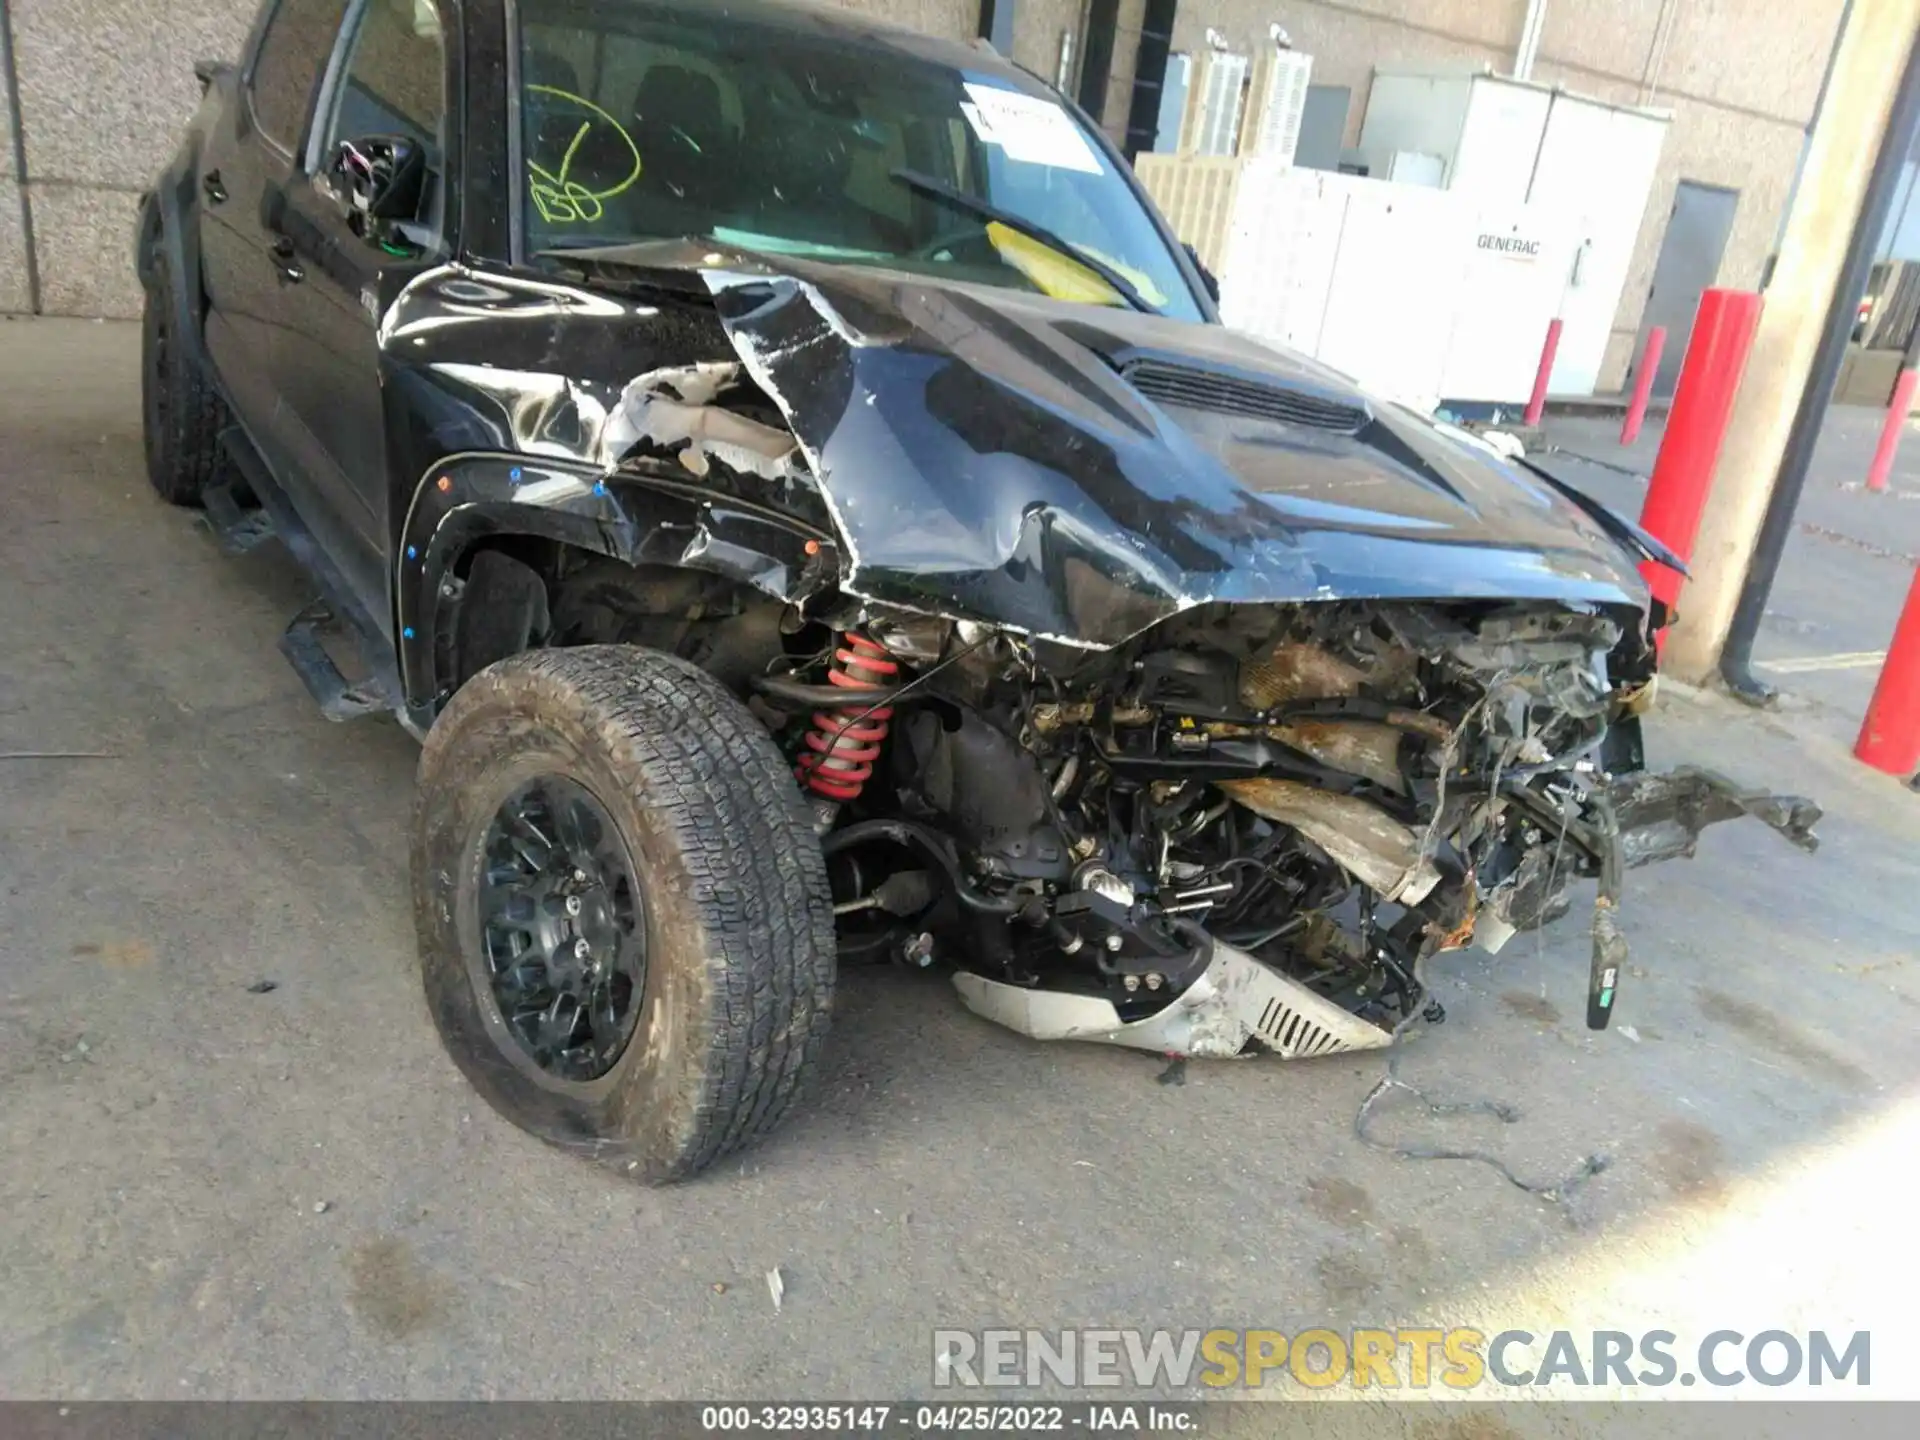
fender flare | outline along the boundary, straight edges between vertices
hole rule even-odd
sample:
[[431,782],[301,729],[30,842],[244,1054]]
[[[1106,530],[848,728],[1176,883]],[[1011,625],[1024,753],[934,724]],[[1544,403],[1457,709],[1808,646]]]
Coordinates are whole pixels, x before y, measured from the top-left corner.
[[134,267],[144,290],[151,294],[157,277],[149,262],[151,246],[157,240],[165,251],[171,280],[174,342],[183,346],[190,360],[209,372],[204,344],[200,287],[200,253],[193,185],[195,155],[184,145],[153,187],[140,196],[135,241]]
[[418,483],[398,540],[393,583],[396,645],[406,705],[415,716],[434,715],[452,692],[440,641],[451,634],[459,587],[452,583],[463,557],[478,543],[491,537],[526,537],[551,540],[630,563],[696,569],[736,579],[776,599],[793,601],[832,583],[839,575],[838,547],[831,536],[777,511],[714,493],[710,487],[538,457],[479,453],[449,456],[430,468]]

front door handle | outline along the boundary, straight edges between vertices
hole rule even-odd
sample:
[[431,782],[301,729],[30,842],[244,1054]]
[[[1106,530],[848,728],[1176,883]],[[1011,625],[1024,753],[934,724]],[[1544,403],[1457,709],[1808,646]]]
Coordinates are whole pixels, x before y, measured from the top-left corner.
[[271,253],[282,278],[286,281],[296,283],[304,278],[304,270],[297,262],[297,251],[291,238],[283,234],[275,237],[271,244]]
[[225,201],[228,197],[219,169],[209,170],[203,177],[202,182],[203,192],[209,204],[217,205]]

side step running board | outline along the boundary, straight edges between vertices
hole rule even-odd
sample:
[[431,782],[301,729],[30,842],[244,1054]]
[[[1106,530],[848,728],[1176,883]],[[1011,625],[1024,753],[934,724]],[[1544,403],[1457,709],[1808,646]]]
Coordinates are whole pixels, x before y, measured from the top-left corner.
[[[277,539],[315,584],[319,595],[295,616],[280,640],[280,648],[328,720],[340,721],[393,710],[405,722],[407,714],[392,643],[339,567],[277,484],[244,432],[237,425],[222,433],[222,444],[258,504],[258,510],[241,507],[233,486],[209,490],[204,497],[207,523],[225,553],[242,555],[269,537]],[[358,662],[366,677],[350,681],[333,657],[336,652]],[[324,641],[337,636],[332,654]]]
[[245,554],[276,534],[273,520],[264,509],[243,509],[239,503],[231,484],[221,484],[205,490],[202,497],[204,519],[223,553],[232,556]]
[[323,631],[349,629],[336,618],[325,599],[315,599],[296,615],[279,641],[279,647],[295,670],[327,719],[338,722],[396,709],[397,697],[377,674],[357,682],[348,681],[322,643]]

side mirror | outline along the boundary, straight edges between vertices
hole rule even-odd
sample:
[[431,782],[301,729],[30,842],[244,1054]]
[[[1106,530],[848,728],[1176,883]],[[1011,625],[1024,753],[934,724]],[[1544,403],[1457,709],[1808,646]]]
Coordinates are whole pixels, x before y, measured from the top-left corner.
[[1220,289],[1218,279],[1202,260],[1194,246],[1190,243],[1183,242],[1183,248],[1196,270],[1209,297],[1217,304],[1220,298]]
[[418,141],[400,135],[374,135],[339,142],[328,166],[343,198],[349,225],[358,236],[374,244],[393,244],[397,226],[416,219],[424,196],[426,177],[425,153]]

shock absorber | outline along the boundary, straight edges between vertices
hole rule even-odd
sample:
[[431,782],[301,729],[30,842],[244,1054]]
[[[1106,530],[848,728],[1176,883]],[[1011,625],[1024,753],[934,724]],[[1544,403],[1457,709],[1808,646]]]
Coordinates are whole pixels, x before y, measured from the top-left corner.
[[[868,712],[860,705],[815,712],[795,772],[797,780],[823,800],[836,803],[854,800],[873,773],[873,763],[881,754],[893,709],[885,704]],[[850,631],[843,633],[827,677],[830,684],[854,692],[890,689],[900,668],[883,646],[863,635]]]

